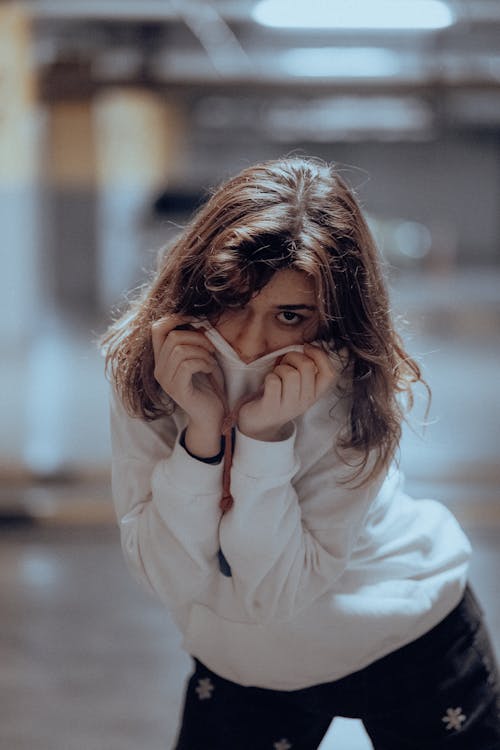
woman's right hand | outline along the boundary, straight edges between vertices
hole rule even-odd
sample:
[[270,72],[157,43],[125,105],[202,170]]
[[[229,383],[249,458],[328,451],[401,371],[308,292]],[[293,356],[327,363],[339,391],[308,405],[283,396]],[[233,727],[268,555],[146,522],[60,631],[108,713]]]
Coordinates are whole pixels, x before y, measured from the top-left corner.
[[193,378],[198,373],[212,376],[221,392],[224,393],[224,377],[215,357],[215,348],[202,332],[178,327],[189,325],[191,319],[175,315],[170,315],[152,323],[152,342],[155,362],[154,377],[168,396],[185,411],[188,417],[188,427],[185,439],[186,445],[191,453],[201,458],[216,455],[220,452],[221,428],[225,414],[224,405],[208,378]]

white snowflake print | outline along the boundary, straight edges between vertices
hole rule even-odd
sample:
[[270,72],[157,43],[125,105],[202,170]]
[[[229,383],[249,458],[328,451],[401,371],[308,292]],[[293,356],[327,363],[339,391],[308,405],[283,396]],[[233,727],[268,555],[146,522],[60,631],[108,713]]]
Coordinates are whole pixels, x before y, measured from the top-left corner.
[[462,724],[466,721],[466,716],[462,712],[461,706],[456,708],[447,708],[446,715],[442,717],[442,721],[446,723],[446,730],[459,730],[462,728]]
[[274,750],[289,750],[293,747],[292,746],[288,741],[287,739],[281,739],[281,740],[273,744]]
[[210,678],[198,679],[198,684],[195,690],[198,695],[199,700],[203,700],[208,699],[212,697],[212,693],[215,688]]

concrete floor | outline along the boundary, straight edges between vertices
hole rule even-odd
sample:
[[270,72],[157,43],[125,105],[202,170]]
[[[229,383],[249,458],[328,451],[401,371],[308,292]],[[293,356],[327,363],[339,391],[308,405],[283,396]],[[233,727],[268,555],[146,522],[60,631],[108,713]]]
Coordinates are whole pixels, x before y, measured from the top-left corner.
[[[166,611],[131,579],[122,561],[116,529],[108,523],[68,525],[64,523],[46,523],[41,526],[13,525],[3,528],[0,552],[0,579],[2,591],[2,637],[0,643],[0,746],[1,750],[138,750],[169,750],[175,735],[184,682],[191,661],[181,650],[179,636]],[[470,577],[483,603],[497,651],[500,656],[500,601],[497,591],[497,573],[500,568],[500,525],[468,530],[476,551]],[[368,750],[371,746],[358,722],[342,720],[335,722],[320,750]]]
[[[0,750],[159,750],[169,750],[175,734],[184,681],[190,664],[167,612],[131,579],[123,563],[110,501],[107,474],[109,458],[106,395],[101,362],[84,328],[69,328],[60,322],[45,329],[33,352],[11,351],[0,373],[0,392],[10,394],[4,405],[0,431],[0,569],[2,624],[0,642]],[[424,355],[427,376],[433,388],[432,422],[423,439],[406,429],[402,446],[402,463],[412,495],[437,497],[453,510],[468,532],[475,549],[470,577],[484,606],[496,649],[500,657],[500,598],[497,591],[500,566],[500,403],[496,373],[500,370],[500,274],[487,273],[431,281],[410,277],[398,280],[397,303],[413,323],[412,351]],[[357,722],[336,721],[320,750],[368,750],[371,745]],[[36,483],[20,469],[22,464],[44,478]],[[19,404],[26,404],[26,420],[19,419]]]

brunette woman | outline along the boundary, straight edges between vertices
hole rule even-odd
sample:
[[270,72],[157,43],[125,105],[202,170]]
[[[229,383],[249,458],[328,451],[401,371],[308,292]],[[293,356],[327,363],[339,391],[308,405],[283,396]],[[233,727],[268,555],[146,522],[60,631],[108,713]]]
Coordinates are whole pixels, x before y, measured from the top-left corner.
[[217,190],[163,256],[156,276],[104,339],[112,387],[113,491],[126,560],[137,577],[166,604],[184,636],[184,647],[194,658],[194,671],[188,683],[176,750],[311,750],[318,747],[334,716],[360,717],[376,750],[436,749],[491,750],[500,748],[497,672],[481,609],[466,582],[471,547],[451,512],[433,499],[414,501],[405,492],[396,459],[405,409],[412,406],[412,387],[423,379],[418,364],[406,351],[392,323],[379,256],[355,196],[334,166],[294,157],[248,168]]

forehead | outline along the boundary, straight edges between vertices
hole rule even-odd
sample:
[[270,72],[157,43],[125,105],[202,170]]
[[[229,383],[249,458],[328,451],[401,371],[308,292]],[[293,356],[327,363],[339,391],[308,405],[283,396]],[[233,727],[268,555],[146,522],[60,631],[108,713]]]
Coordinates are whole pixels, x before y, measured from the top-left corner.
[[275,273],[267,284],[254,299],[262,304],[279,305],[284,305],[288,304],[293,305],[299,304],[312,305],[316,305],[316,293],[314,281],[310,276],[303,272],[291,269],[283,269]]

